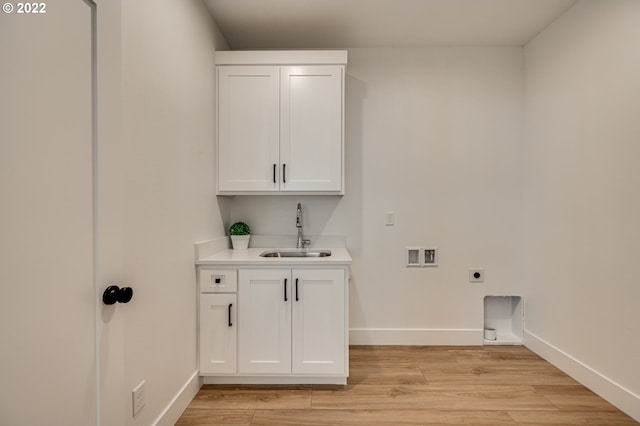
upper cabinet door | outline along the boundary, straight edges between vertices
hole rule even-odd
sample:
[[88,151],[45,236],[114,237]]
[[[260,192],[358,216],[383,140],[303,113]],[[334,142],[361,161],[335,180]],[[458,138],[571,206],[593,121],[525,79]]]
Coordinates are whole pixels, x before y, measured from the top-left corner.
[[279,119],[280,99],[279,80],[280,66],[223,66],[218,68],[218,191],[279,191],[280,170],[279,151]]
[[281,66],[280,145],[281,176],[280,191],[331,191],[343,193],[343,66]]

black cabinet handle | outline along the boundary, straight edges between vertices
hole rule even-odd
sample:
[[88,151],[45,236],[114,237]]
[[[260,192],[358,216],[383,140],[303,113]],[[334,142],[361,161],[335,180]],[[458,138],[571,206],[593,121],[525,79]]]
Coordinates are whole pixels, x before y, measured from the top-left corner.
[[273,167],[273,183],[276,183],[276,168],[277,166],[274,162]]
[[296,278],[295,283],[295,295],[296,293],[295,300],[298,301],[299,301],[298,288],[298,278]]
[[284,282],[284,301],[286,302],[288,301],[287,296],[287,280],[285,277]]
[[228,306],[228,327],[232,327],[232,314],[231,312],[233,304],[230,303]]
[[283,183],[286,183],[286,164],[283,164]]

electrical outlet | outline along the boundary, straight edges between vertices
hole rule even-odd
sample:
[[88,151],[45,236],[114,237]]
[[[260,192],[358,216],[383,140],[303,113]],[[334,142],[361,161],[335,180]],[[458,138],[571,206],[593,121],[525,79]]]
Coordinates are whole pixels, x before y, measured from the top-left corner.
[[469,269],[469,282],[473,282],[478,283],[484,282],[485,274],[483,268],[473,268]]
[[132,392],[132,396],[133,416],[134,416],[144,407],[145,403],[145,381],[143,380],[134,388]]

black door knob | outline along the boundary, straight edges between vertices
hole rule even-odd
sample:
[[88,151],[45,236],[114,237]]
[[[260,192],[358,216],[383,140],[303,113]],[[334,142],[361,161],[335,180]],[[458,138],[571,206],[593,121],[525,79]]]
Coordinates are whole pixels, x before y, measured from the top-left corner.
[[118,286],[113,285],[108,287],[107,287],[103,293],[102,299],[104,304],[108,305],[112,305],[116,303],[128,303],[132,299],[133,293],[132,288],[128,287],[119,288]]

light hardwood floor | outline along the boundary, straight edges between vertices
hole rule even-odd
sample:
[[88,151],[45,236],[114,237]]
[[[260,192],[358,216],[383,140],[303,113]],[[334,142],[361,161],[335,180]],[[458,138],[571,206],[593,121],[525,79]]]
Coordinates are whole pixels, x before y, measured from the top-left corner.
[[180,418],[177,425],[268,425],[275,426],[332,425],[446,425],[454,424],[477,425],[634,425],[638,423],[523,346],[477,346],[472,347],[416,346],[351,346],[350,351],[350,375],[347,386],[308,385],[302,386],[251,386],[205,385]]

